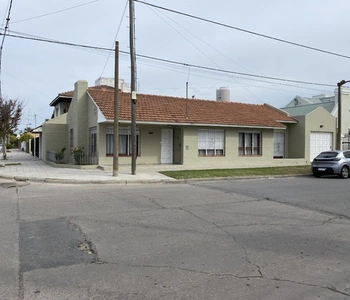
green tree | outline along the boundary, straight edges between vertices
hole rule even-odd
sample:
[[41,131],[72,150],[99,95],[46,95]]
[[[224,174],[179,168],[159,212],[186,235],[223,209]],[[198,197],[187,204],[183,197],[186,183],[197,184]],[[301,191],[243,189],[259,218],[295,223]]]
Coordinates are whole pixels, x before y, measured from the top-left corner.
[[3,145],[3,159],[6,159],[6,142],[10,134],[16,130],[20,122],[22,114],[23,108],[23,103],[16,99],[7,99],[3,97],[0,97],[0,139]]
[[33,135],[27,132],[24,132],[20,137],[20,142],[25,142],[29,141],[29,140],[34,138]]

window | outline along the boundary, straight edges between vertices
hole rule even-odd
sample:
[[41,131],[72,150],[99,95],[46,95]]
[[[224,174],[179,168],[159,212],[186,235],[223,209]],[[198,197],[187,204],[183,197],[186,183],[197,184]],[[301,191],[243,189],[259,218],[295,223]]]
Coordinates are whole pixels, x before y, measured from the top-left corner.
[[262,155],[261,146],[261,133],[259,132],[240,132],[239,135],[239,145],[238,152],[239,150],[239,155],[246,156]]
[[198,155],[201,156],[224,156],[224,141],[225,137],[224,134],[224,130],[209,130],[199,129],[198,132]]
[[345,151],[343,154],[345,158],[350,158],[350,151]]
[[[132,144],[131,127],[119,127],[119,155],[122,156],[130,156],[132,153]],[[112,127],[107,127],[106,130],[106,156],[113,156],[114,146],[114,128]],[[136,141],[137,155],[140,155],[140,147],[139,138],[140,140],[139,128],[137,128],[136,131]]]
[[89,129],[89,155],[94,156],[96,156],[97,148],[97,127],[92,127],[90,128]]

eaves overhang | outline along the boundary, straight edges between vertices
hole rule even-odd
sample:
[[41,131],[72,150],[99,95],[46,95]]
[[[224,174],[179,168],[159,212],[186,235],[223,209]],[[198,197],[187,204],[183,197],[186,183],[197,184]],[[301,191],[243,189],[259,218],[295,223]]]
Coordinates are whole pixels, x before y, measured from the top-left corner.
[[[65,96],[59,95],[48,105],[52,106],[56,106],[58,104],[56,103],[63,102],[70,102],[72,99],[73,98],[69,96]],[[58,100],[62,99],[65,101],[60,101]]]
[[284,123],[295,124],[299,122],[296,120],[275,120],[280,123]]
[[[197,123],[193,123],[187,122],[189,123],[167,122],[158,122],[140,121],[136,121],[137,124],[144,125],[150,125],[171,126],[186,126],[207,127],[220,127],[237,128],[266,129],[286,129],[286,126],[262,126],[257,125],[255,126],[251,125],[247,125],[225,124],[215,124]],[[131,120],[119,120],[120,125],[121,124],[131,124]],[[113,124],[115,120],[106,120],[103,122],[98,122],[101,123],[109,123]]]

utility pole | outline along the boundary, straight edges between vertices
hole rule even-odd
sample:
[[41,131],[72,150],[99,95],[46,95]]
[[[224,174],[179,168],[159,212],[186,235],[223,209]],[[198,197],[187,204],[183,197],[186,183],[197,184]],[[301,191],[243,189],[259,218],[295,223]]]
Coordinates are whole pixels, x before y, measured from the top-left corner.
[[[36,133],[34,132],[34,155],[36,158]],[[34,114],[34,130],[36,129],[36,114]]]
[[134,36],[135,25],[134,6],[134,0],[129,0],[129,5],[130,39],[130,48],[131,70],[131,126],[132,148],[132,159],[131,174],[134,175],[136,174],[136,165],[137,151],[136,147],[137,143],[136,138],[136,101],[137,103],[136,94],[136,59],[135,55]]
[[114,86],[114,134],[113,155],[113,176],[118,176],[119,160],[119,117],[118,104],[119,82],[119,43],[117,40],[115,43],[115,65]]
[[337,145],[337,150],[342,150],[342,144],[341,140],[342,130],[342,107],[341,86],[345,84],[346,83],[350,82],[350,80],[344,81],[346,80],[343,80],[337,83],[338,89],[338,127],[336,143]]

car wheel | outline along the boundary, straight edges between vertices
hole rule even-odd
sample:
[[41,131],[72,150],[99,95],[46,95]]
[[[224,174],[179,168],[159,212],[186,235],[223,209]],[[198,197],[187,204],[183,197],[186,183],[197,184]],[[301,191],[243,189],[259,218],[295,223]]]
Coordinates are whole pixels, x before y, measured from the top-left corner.
[[349,177],[349,168],[347,166],[343,166],[341,169],[340,177],[345,179]]
[[321,174],[316,172],[314,172],[313,175],[318,178],[321,177]]

